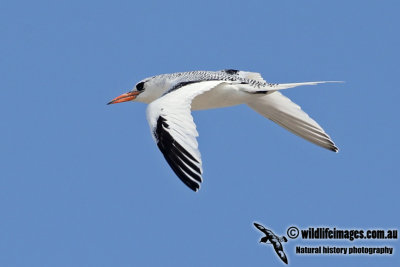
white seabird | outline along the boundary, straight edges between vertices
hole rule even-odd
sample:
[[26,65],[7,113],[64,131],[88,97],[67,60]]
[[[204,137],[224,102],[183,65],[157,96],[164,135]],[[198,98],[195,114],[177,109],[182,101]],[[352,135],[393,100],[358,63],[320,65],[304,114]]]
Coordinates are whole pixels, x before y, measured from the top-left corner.
[[274,84],[266,82],[259,73],[249,72],[229,69],[220,71],[196,71],[157,75],[140,81],[133,90],[114,99],[107,104],[112,104],[130,101],[143,102],[149,104],[146,111],[152,135],[159,148],[170,166],[178,177],[190,188],[195,191],[199,190],[202,179],[202,162],[196,138],[198,134],[195,124],[191,115],[191,110],[197,110],[226,107],[242,104],[246,104],[260,114],[295,134],[315,144],[335,152],[339,150],[317,122],[311,118],[296,104],[281,94],[279,90],[306,85],[313,85],[330,82],[326,81]]

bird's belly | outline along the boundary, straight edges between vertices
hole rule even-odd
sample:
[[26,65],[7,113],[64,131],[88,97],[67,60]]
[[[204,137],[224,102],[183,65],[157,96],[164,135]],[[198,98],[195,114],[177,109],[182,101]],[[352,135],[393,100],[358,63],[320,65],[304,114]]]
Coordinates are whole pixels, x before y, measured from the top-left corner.
[[244,92],[231,88],[222,88],[217,87],[213,89],[198,96],[193,99],[191,107],[192,110],[199,110],[217,108],[227,107],[241,104],[245,103],[247,98],[249,97],[248,93]]

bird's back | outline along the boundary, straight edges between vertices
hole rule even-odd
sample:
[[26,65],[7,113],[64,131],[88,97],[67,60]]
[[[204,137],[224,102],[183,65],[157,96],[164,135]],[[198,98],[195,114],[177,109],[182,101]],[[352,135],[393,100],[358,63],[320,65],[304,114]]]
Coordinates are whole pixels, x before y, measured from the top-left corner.
[[180,72],[169,74],[164,74],[156,76],[153,78],[168,80],[172,85],[169,91],[173,91],[175,86],[176,89],[180,83],[185,83],[205,81],[225,81],[236,82],[251,85],[260,88],[268,84],[264,81],[259,73],[240,71],[239,70],[227,69],[228,70],[214,71],[198,71]]

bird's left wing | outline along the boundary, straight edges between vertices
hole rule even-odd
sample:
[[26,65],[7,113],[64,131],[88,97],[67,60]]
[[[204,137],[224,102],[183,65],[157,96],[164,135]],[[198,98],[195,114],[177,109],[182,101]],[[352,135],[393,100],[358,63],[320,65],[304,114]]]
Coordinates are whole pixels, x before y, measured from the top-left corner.
[[267,229],[263,226],[262,225],[255,222],[253,223],[255,227],[264,233],[267,234],[268,229]]
[[199,190],[202,179],[202,165],[201,158],[196,138],[198,135],[195,124],[191,115],[191,105],[192,101],[195,97],[224,83],[223,81],[201,81],[190,83],[181,83],[179,88],[175,88],[158,99],[148,105],[146,112],[152,135],[160,150],[168,163],[177,176],[190,188],[195,191]]

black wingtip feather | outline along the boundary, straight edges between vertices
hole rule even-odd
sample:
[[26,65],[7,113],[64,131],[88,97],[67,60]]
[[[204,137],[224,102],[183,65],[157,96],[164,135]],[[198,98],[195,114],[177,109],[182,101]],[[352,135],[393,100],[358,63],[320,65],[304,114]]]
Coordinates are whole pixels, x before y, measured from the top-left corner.
[[164,156],[166,160],[179,179],[191,189],[196,192],[200,189],[200,183],[202,182],[201,175],[201,171],[199,167],[195,165],[192,161],[199,163],[189,152],[178,143],[174,139],[169,132],[164,129],[170,128],[165,118],[161,116],[157,119],[157,125],[154,133],[157,140],[157,145]]

